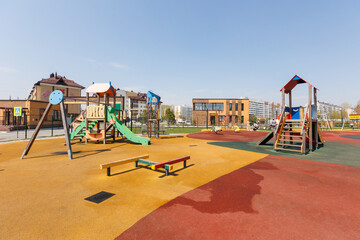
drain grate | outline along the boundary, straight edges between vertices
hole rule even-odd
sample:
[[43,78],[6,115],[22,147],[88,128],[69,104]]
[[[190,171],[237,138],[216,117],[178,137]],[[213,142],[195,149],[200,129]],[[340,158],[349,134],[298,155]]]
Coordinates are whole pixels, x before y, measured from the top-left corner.
[[97,203],[97,204],[102,202],[107,199],[115,195],[115,194],[103,191],[100,192],[95,194],[91,196],[84,199],[85,200],[95,203]]
[[194,147],[198,145],[196,145],[189,145],[189,147]]

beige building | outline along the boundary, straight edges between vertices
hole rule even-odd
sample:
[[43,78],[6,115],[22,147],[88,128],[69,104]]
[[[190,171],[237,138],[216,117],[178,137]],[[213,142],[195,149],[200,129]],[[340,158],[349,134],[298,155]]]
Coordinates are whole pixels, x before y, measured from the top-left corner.
[[[48,104],[49,95],[55,90],[59,90],[63,92],[64,96],[74,97],[81,96],[81,91],[84,87],[65,77],[52,73],[49,78],[45,78],[35,83],[31,91],[27,100],[0,100],[0,131],[8,131],[17,128],[21,129],[25,127],[25,123],[30,128],[34,128],[37,124]],[[42,127],[58,126],[62,124],[61,122],[60,109],[58,105],[52,107],[51,111],[48,115]],[[68,115],[76,116],[81,112],[81,108],[80,104],[70,104],[65,106]],[[18,117],[14,116],[14,107],[22,107],[22,116]]]
[[193,121],[200,125],[206,125],[207,122],[209,126],[210,125],[219,125],[226,126],[230,124],[246,124],[249,120],[249,99],[247,98],[232,99],[222,98],[193,98],[192,102],[193,104],[193,111],[192,115]]
[[[57,73],[52,73],[49,78],[45,78],[35,83],[29,95],[28,100],[32,100],[43,101],[48,102],[49,96],[53,91],[58,90],[62,91],[65,97],[81,97],[81,90],[86,88],[68,79],[64,76],[57,75]],[[81,105],[67,105],[67,110],[66,108],[68,114],[79,114],[81,111]]]

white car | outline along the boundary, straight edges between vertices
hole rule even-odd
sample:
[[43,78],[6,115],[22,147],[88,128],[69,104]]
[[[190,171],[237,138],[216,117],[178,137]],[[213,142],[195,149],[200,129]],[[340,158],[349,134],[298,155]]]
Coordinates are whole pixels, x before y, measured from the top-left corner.
[[182,123],[180,124],[185,123],[185,120],[181,119],[178,119],[177,123]]

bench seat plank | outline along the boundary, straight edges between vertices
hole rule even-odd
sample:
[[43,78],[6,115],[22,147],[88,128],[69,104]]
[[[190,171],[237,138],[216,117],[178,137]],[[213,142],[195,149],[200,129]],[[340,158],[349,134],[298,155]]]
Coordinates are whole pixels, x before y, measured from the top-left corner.
[[150,167],[154,170],[160,168],[164,168],[165,165],[171,165],[176,163],[185,161],[191,158],[189,157],[191,156],[187,156],[183,157],[175,159],[160,163],[153,165]]
[[138,159],[143,158],[141,159],[149,158],[149,155],[141,155],[143,156],[134,157],[122,160],[117,161],[104,164],[102,164],[100,165],[100,169],[104,169],[120,165],[128,163],[137,161]]

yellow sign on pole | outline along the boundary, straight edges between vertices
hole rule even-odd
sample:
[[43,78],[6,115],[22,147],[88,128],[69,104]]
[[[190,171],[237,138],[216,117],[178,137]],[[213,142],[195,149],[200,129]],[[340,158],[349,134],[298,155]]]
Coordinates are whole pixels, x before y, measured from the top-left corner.
[[349,119],[360,119],[360,114],[350,114],[349,117]]
[[21,116],[22,114],[22,107],[14,107],[14,116]]

